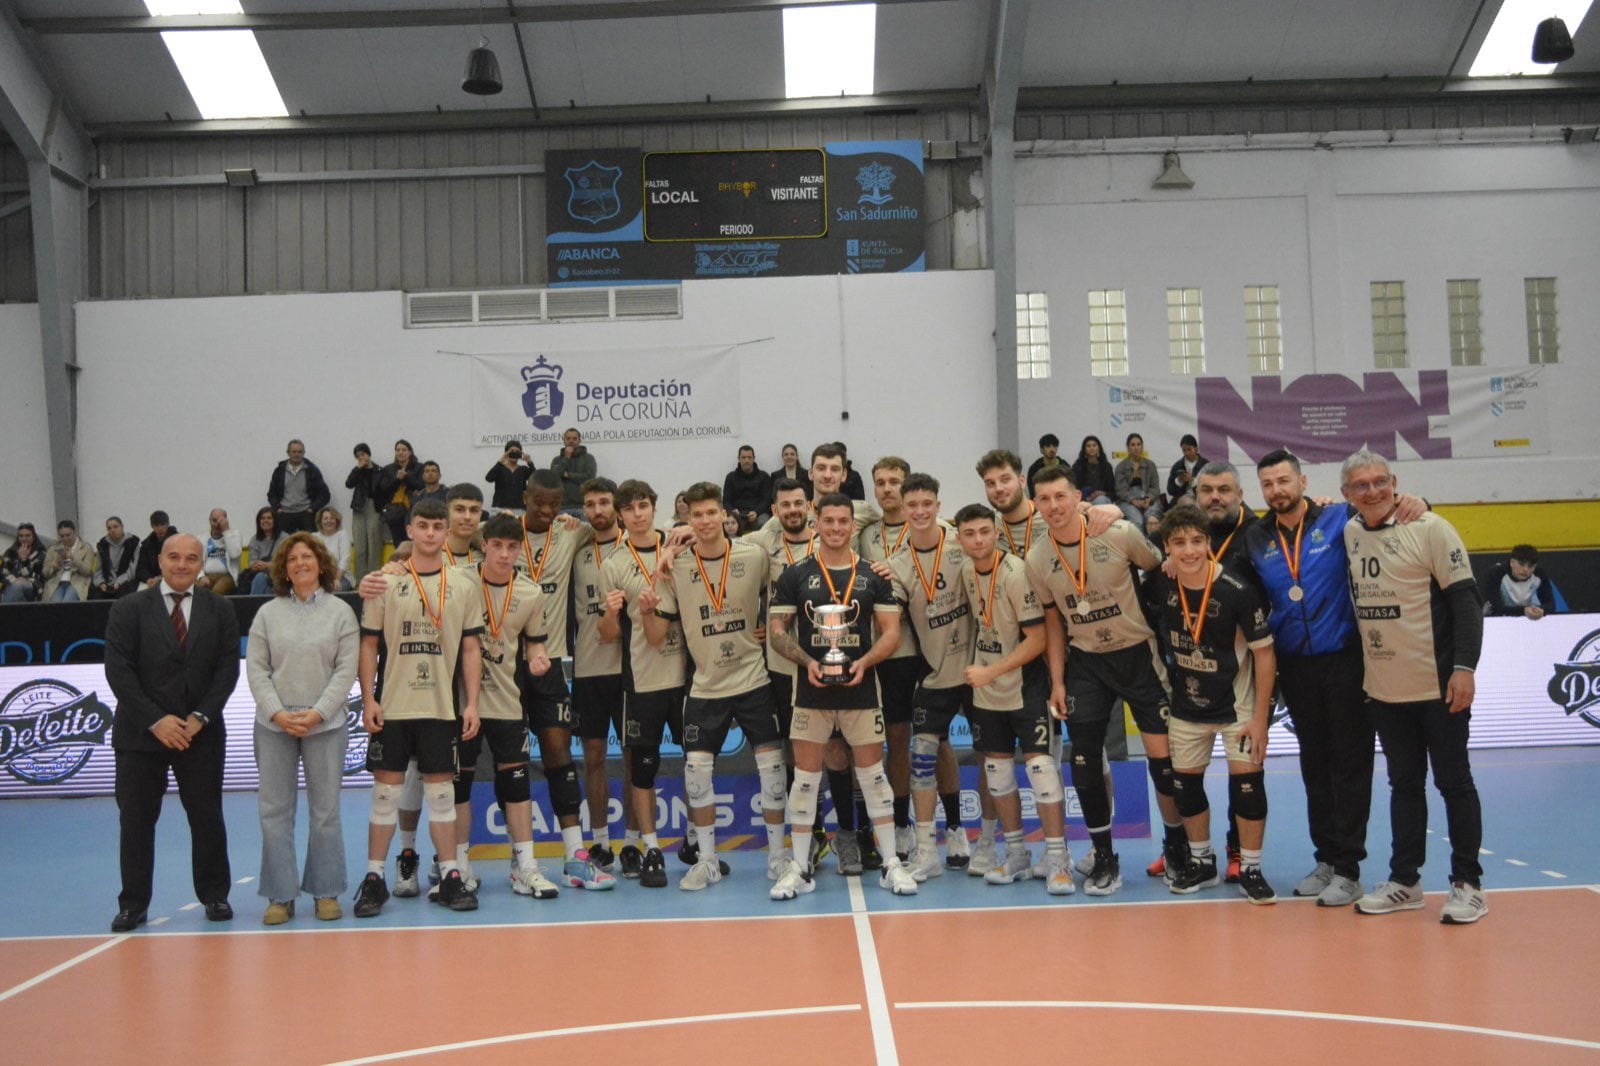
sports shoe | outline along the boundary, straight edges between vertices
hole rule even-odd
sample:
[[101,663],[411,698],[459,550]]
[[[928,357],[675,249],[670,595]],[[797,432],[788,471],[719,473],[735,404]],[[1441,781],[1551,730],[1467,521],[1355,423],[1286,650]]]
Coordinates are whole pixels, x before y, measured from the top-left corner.
[[1072,895],[1077,889],[1073,881],[1070,851],[1063,851],[1058,853],[1047,851],[1044,858],[1046,888],[1047,894],[1054,896]]
[[879,881],[879,886],[898,896],[916,895],[918,891],[918,884],[908,868],[897,860],[883,865]]
[[1032,875],[1032,857],[1026,848],[1013,849],[1008,847],[1004,858],[1000,864],[986,873],[984,879],[986,883],[994,885],[1005,885],[1029,879]]
[[510,885],[514,894],[528,896],[537,899],[553,899],[559,895],[559,887],[547,878],[537,863],[521,868],[513,866],[509,876]]
[[1096,896],[1109,896],[1119,890],[1122,886],[1119,857],[1116,853],[1096,851],[1094,864],[1085,881],[1084,894]]
[[1240,850],[1230,845],[1226,848],[1227,862],[1224,878],[1225,883],[1233,884],[1240,883],[1242,862]]
[[943,872],[938,853],[936,848],[924,848],[918,847],[912,853],[907,864],[915,880],[921,883],[933,878],[941,877]]
[[836,859],[837,873],[842,876],[854,876],[862,874],[863,866],[857,835],[851,831],[841,831],[834,834],[832,841],[832,849]]
[[915,829],[909,825],[895,827],[895,849],[897,856],[903,862],[907,860],[912,852],[916,849],[916,836]]
[[1313,870],[1296,885],[1293,894],[1298,897],[1319,896],[1323,890],[1327,888],[1334,876],[1334,871],[1330,864],[1322,862],[1318,862]]
[[[462,880],[467,889],[475,895],[481,886],[481,880],[469,870],[462,875]],[[430,902],[441,902],[441,883],[437,883],[430,886],[427,897]]]
[[1266,881],[1259,866],[1241,867],[1238,884],[1241,893],[1252,905],[1263,905],[1274,904],[1277,900],[1275,892]]
[[994,839],[980,836],[972,851],[967,868],[968,875],[983,876],[1000,865],[1000,856]]
[[870,827],[856,829],[856,837],[859,848],[862,870],[869,871],[882,869],[885,864],[884,858],[878,847],[874,830]]
[[453,911],[461,912],[474,911],[479,907],[476,895],[467,885],[458,870],[451,870],[440,883],[439,901]]
[[1392,881],[1385,881],[1376,885],[1373,890],[1356,901],[1354,908],[1358,913],[1370,915],[1385,914],[1400,911],[1422,909],[1425,905],[1424,895],[1419,885],[1408,886]]
[[721,880],[722,874],[717,864],[708,860],[701,860],[689,869],[680,881],[679,888],[685,891],[701,891]]
[[615,877],[599,868],[597,864],[591,860],[587,851],[580,849],[574,858],[565,862],[563,872],[564,879],[570,887],[581,888],[593,891],[609,890],[615,887]]
[[782,875],[786,861],[793,857],[787,848],[783,848],[769,852],[767,863],[767,875],[769,880],[775,882]]
[[382,875],[375,872],[369,872],[357,888],[353,910],[356,918],[368,918],[379,914],[390,893]]
[[397,857],[396,878],[393,895],[400,898],[409,898],[419,896],[420,888],[417,874],[420,863],[420,855],[413,849],[408,848],[400,851]]
[[1184,868],[1176,873],[1168,883],[1170,892],[1177,894],[1193,894],[1204,888],[1214,887],[1220,883],[1220,878],[1217,868],[1216,857],[1212,855],[1204,858],[1197,858],[1192,856]]
[[1166,860],[1165,851],[1152,862],[1148,865],[1146,870],[1147,876],[1154,877],[1161,877],[1170,880],[1168,877],[1168,865]]
[[794,899],[799,895],[814,892],[815,883],[811,875],[802,871],[798,863],[791,856],[785,865],[784,871],[769,892],[769,897],[776,901],[784,901]]
[[809,857],[809,869],[813,871],[820,869],[822,860],[831,852],[831,841],[825,830],[820,828],[816,828],[812,830]]
[[639,848],[633,845],[626,845],[620,851],[619,860],[621,876],[626,879],[638,879],[641,875],[643,855]]
[[651,848],[644,853],[640,861],[641,867],[638,876],[641,887],[652,888],[666,888],[668,883],[663,852],[658,848]]
[[971,855],[971,844],[964,827],[947,827],[945,833],[945,866],[952,869],[963,869],[968,866]]
[[615,856],[608,843],[603,845],[597,842],[588,849],[589,855],[598,868],[608,873],[614,872]]
[[[698,845],[693,843],[692,836],[686,836],[677,853],[680,860],[686,865],[693,866],[699,861],[699,852]],[[719,858],[718,863],[720,873],[725,876],[731,872],[727,863]]]
[[1482,888],[1459,881],[1454,881],[1449,896],[1441,911],[1441,923],[1446,924],[1471,924],[1483,917],[1488,911],[1485,894]]
[[1092,873],[1096,860],[1096,853],[1092,847],[1074,865],[1074,871],[1080,876],[1086,878]]
[[429,872],[428,879],[430,886],[435,886],[439,884],[441,880],[441,870],[437,853],[432,859]]
[[1316,898],[1316,902],[1319,907],[1344,907],[1355,903],[1363,894],[1358,882],[1350,878],[1335,874],[1328,884]]

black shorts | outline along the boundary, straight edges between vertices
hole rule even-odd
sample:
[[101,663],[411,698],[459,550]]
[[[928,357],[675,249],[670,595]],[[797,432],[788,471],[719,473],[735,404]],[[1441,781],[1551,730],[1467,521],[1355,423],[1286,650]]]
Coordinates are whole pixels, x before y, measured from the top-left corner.
[[1019,750],[1025,755],[1050,754],[1052,750],[1051,740],[1058,726],[1044,705],[1033,707],[1012,711],[1000,711],[975,708],[968,713],[971,730],[973,750],[982,754],[1008,755]]
[[492,719],[480,719],[480,730],[470,739],[459,739],[460,725],[458,720],[458,755],[460,768],[475,769],[485,742],[495,766],[525,764],[530,761],[530,745],[529,734],[524,722],[520,720]]
[[684,716],[683,746],[690,751],[720,752],[731,722],[737,722],[751,747],[772,746],[782,739],[776,706],[770,684],[735,696],[711,699],[690,696],[685,703]]
[[669,728],[675,740],[681,743],[683,725],[684,688],[677,687],[641,693],[624,692],[620,741],[624,748],[658,748],[662,742],[664,731]]
[[970,686],[964,684],[945,688],[931,688],[919,683],[915,691],[912,724],[913,732],[917,734],[934,734],[942,740],[948,739],[950,728],[956,714],[961,713],[970,717],[972,698]]
[[550,669],[541,677],[534,677],[523,670],[518,671],[521,702],[527,725],[536,734],[552,728],[559,728],[571,733],[576,731],[571,698],[560,662],[552,662]]
[[1070,719],[1087,723],[1109,721],[1113,710],[1121,700],[1126,700],[1132,710],[1135,723],[1141,732],[1156,735],[1166,735],[1170,706],[1166,686],[1158,669],[1153,643],[1145,643],[1112,652],[1090,653],[1074,648],[1069,651],[1064,678]]
[[768,676],[776,709],[781,736],[788,737],[793,715],[793,700],[794,680],[792,676],[768,670]]
[[914,696],[919,678],[926,670],[925,663],[920,656],[914,655],[901,658],[891,658],[879,663],[876,670],[885,722],[889,725],[909,724],[913,719]]
[[611,674],[586,677],[574,677],[572,684],[571,699],[572,709],[577,722],[579,734],[583,740],[607,741],[609,731],[614,730],[620,741],[623,735],[623,687],[621,674]]
[[369,772],[388,771],[403,773],[414,758],[421,775],[457,774],[457,742],[460,726],[458,720],[424,719],[386,719],[379,733],[369,736],[366,767]]

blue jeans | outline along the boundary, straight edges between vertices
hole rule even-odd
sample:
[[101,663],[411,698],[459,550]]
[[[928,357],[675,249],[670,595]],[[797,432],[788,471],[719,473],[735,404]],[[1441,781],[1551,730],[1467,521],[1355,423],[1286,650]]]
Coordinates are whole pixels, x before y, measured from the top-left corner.
[[[254,749],[259,771],[258,803],[262,842],[262,858],[258,893],[271,901],[292,902],[302,891],[316,898],[338,897],[348,888],[340,808],[343,761],[349,733],[342,725],[301,739],[254,724]],[[295,825],[298,802],[297,769],[304,766],[309,829],[303,877],[298,865],[295,846]]]
[[61,582],[50,598],[50,602],[79,602],[80,598],[75,589],[69,582]]
[[0,593],[0,602],[7,603],[35,602],[40,598],[37,589],[30,585],[19,582],[13,582],[5,587],[3,593]]

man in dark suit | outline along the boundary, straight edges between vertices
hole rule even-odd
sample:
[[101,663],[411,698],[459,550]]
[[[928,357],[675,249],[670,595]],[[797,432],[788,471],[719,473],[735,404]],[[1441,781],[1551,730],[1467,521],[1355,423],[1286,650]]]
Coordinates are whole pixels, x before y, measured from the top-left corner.
[[122,886],[112,932],[130,932],[145,921],[152,888],[155,831],[170,768],[190,824],[194,889],[210,921],[228,921],[233,915],[227,899],[231,883],[221,796],[225,753],[222,708],[236,685],[240,666],[238,621],[229,603],[195,584],[205,561],[199,540],[188,534],[174,534],[161,546],[159,584],[119,600],[112,609],[106,629],[105,670],[117,703],[112,733],[115,762],[115,793],[120,813]]

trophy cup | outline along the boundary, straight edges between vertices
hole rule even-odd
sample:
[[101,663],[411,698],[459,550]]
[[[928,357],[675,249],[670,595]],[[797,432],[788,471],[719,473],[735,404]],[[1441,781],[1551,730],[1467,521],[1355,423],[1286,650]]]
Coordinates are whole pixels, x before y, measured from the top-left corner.
[[806,614],[818,635],[830,645],[830,649],[824,654],[819,663],[822,680],[825,684],[841,685],[850,681],[850,659],[839,647],[859,613],[859,602],[843,605],[835,603],[814,607],[808,600],[805,604]]

